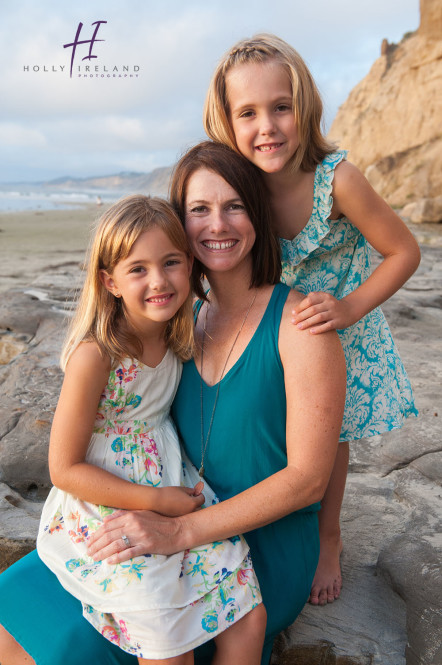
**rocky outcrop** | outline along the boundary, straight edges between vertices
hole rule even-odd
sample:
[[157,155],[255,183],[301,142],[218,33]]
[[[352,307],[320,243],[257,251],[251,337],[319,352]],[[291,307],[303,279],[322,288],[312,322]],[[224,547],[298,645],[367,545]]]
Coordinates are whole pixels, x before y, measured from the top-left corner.
[[[368,75],[353,89],[345,103],[340,108],[329,132],[329,138],[337,142],[341,147],[349,150],[349,158],[364,172],[373,186],[392,206],[401,207],[421,199],[432,199],[442,194],[442,2],[438,0],[421,0],[421,21],[419,29],[414,33],[407,34],[398,45],[390,44],[384,40],[381,47],[381,56],[373,65]],[[442,216],[435,220],[425,221],[442,221]]]
[[[28,499],[42,498],[47,494],[50,484],[47,462],[47,454],[50,428],[62,381],[62,374],[58,362],[67,316],[70,310],[69,300],[72,287],[79,278],[79,268],[74,264],[69,268],[53,269],[40,276],[29,289],[12,291],[1,294],[0,307],[0,349],[16,347],[17,341],[12,344],[11,340],[18,340],[23,351],[7,364],[0,366],[0,379],[2,387],[2,397],[0,408],[0,483],[5,483]],[[2,555],[0,550],[0,569]]]
[[414,223],[434,222],[438,222],[442,221],[442,196],[438,196],[433,198],[424,198],[412,203],[407,204],[402,210],[402,216],[410,221]]
[[[441,516],[442,440],[441,425],[442,344],[440,333],[442,318],[442,237],[423,226],[417,227],[423,258],[417,273],[384,307],[414,388],[420,418],[411,418],[401,430],[351,444],[351,460],[342,517],[344,587],[340,599],[333,604],[320,608],[307,605],[296,622],[278,638],[273,657],[273,665],[440,665],[442,658],[440,639],[442,632]],[[0,443],[0,571],[30,550],[35,542],[42,499],[51,486],[46,463],[50,425],[62,379],[58,360],[70,290],[80,277],[74,264],[46,271],[28,289],[11,291],[3,295],[0,304],[0,331],[19,337],[27,349],[0,368],[2,387]]]

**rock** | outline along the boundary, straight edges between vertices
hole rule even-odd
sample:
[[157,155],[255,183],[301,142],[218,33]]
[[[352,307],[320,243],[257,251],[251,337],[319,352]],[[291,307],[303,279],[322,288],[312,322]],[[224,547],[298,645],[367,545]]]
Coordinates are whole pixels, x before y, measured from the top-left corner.
[[402,211],[402,216],[414,223],[435,222],[442,222],[442,196],[439,196],[432,199],[419,199],[418,201],[409,204],[404,207]]
[[15,561],[35,548],[35,541],[37,534],[42,504],[27,501],[5,484],[0,482],[0,573]]
[[307,645],[326,645],[329,652],[326,659],[309,662],[327,663],[342,662],[369,665],[405,665],[404,648],[406,641],[406,605],[402,598],[398,596],[382,576],[377,574],[377,562],[379,551],[397,532],[402,533],[406,527],[412,511],[405,509],[395,500],[395,480],[368,473],[351,473],[348,477],[342,517],[343,544],[342,567],[344,583],[341,599],[324,607],[306,606],[297,621],[279,637],[276,650],[276,663],[299,663],[296,659],[284,661],[279,659],[289,650],[298,658],[298,649],[302,653]]
[[27,349],[26,340],[26,336],[22,335],[14,335],[13,333],[5,332],[0,334],[0,365],[6,365],[15,357]]
[[442,535],[434,533],[428,537],[429,541],[411,538],[409,534],[399,537],[385,550],[381,551],[377,567],[386,577],[394,590],[405,600],[407,609],[407,628],[408,642],[406,648],[406,665],[430,665],[442,663],[440,603],[442,596]]
[[440,10],[440,2],[437,0],[420,0],[420,4],[421,20],[419,29],[419,33],[423,35],[428,39],[436,40],[440,40],[442,32],[442,13]]
[[381,57],[376,60],[369,73],[351,92],[348,98],[338,111],[329,133],[329,138],[349,150],[349,158],[364,172],[375,189],[393,206],[402,207],[408,203],[423,198],[431,199],[440,195],[442,188],[442,141],[441,134],[442,104],[442,90],[439,82],[442,76],[442,43],[440,39],[442,20],[442,3],[438,0],[421,0],[421,23],[417,32],[405,35],[399,45],[383,44]]
[[57,273],[56,268],[44,277],[37,278],[35,285],[25,291],[13,290],[2,295],[0,307],[0,326],[6,334],[25,341],[26,352],[22,352],[6,365],[0,366],[0,376],[2,388],[0,439],[0,482],[4,482],[28,498],[44,498],[51,486],[47,462],[50,428],[62,381],[62,373],[59,367],[59,356],[67,322],[66,311],[70,312],[70,305],[63,305],[70,293],[73,285],[79,282],[79,268],[72,267],[70,271]]

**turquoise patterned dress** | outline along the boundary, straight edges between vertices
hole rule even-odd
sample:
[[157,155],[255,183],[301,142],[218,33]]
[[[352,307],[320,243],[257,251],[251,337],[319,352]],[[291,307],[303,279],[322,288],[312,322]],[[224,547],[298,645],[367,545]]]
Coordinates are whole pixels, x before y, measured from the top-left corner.
[[[283,282],[305,294],[316,291],[328,292],[338,299],[345,297],[362,284],[371,275],[371,249],[369,243],[357,228],[346,217],[336,220],[329,219],[333,205],[332,190],[335,167],[346,158],[346,151],[337,151],[326,156],[316,169],[314,183],[314,197],[312,214],[304,229],[292,240],[280,239],[283,266],[282,275]],[[347,388],[345,410],[340,440],[345,441],[376,435],[402,426],[404,421],[410,414],[417,415],[409,381],[385,318],[380,308],[376,308],[352,326],[338,332],[345,354],[347,370]]]

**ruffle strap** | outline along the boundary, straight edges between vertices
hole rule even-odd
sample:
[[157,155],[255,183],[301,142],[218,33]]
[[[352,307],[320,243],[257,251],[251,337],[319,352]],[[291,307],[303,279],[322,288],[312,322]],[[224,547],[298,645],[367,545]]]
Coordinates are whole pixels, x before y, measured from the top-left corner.
[[336,166],[347,157],[347,151],[337,151],[327,155],[317,167],[315,173],[314,185],[313,208],[312,213],[304,229],[292,240],[280,239],[282,254],[282,260],[289,262],[292,266],[296,266],[321,245],[323,239],[330,231],[329,219],[333,204],[332,192],[334,173]]

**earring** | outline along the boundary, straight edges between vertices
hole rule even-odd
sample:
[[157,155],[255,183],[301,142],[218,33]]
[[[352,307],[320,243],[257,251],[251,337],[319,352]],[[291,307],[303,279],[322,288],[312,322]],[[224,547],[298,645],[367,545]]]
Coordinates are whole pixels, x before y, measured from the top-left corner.
[[116,293],[113,295],[117,298],[120,298],[121,296],[121,294],[120,293]]

